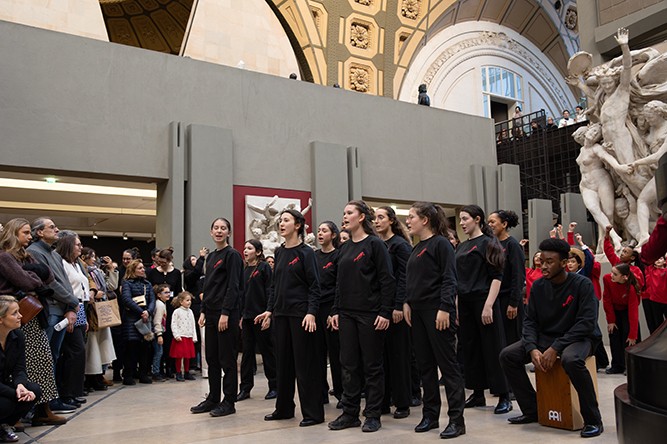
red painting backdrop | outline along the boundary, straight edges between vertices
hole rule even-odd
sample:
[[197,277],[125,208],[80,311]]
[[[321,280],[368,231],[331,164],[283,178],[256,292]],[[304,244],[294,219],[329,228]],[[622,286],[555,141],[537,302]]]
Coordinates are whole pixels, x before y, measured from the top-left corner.
[[[257,187],[233,185],[233,212],[234,216],[233,233],[233,247],[242,253],[245,240],[245,231],[246,227],[245,214],[246,210],[245,203],[245,199],[246,195],[269,197],[277,195],[281,198],[299,199],[301,208],[306,208],[312,193],[304,191]],[[310,227],[309,231],[312,231],[312,209],[305,215],[306,223]]]

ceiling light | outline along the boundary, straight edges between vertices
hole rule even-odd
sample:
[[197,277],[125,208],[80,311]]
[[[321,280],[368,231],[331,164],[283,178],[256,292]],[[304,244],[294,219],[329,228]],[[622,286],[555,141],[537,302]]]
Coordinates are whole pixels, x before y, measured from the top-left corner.
[[128,237],[126,233],[123,233],[123,237],[122,235],[123,240],[127,241],[128,239]]
[[98,236],[95,231],[94,232],[93,230],[92,239],[97,240],[98,238]]
[[50,191],[55,191],[105,195],[150,198],[155,199],[157,196],[157,191],[153,189],[133,188],[95,185],[67,183],[57,182],[57,178],[46,178],[46,182],[31,180],[0,178],[0,187]]

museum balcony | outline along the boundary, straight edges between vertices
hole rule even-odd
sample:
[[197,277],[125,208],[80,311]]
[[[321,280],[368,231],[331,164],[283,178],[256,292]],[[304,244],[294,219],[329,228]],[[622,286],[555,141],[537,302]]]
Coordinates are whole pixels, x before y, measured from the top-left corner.
[[560,195],[564,193],[578,193],[581,176],[576,161],[580,148],[572,137],[574,131],[588,122],[583,122],[560,128],[554,127],[546,130],[546,115],[544,109],[518,118],[496,123],[495,128],[498,164],[514,164],[519,166],[522,204],[525,213],[530,199],[546,199],[551,200],[554,213],[560,216]]

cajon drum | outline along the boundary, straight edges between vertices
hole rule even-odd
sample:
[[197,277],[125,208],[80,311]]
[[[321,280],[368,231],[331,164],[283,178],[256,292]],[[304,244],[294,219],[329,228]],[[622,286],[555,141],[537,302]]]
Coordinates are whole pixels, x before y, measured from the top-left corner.
[[[579,399],[578,394],[561,364],[558,358],[551,370],[546,373],[536,369],[535,373],[538,411],[538,421],[541,425],[570,430],[578,430],[583,428],[584,422],[580,412]],[[598,397],[596,362],[594,355],[586,359],[586,366],[591,376],[595,388],[596,398]]]

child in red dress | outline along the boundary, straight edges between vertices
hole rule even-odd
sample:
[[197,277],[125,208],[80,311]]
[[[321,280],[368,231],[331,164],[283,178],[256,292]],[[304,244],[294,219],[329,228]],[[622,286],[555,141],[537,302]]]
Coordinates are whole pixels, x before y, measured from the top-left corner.
[[173,337],[170,350],[170,356],[176,360],[176,381],[193,380],[196,378],[189,373],[189,362],[191,358],[195,357],[195,351],[194,344],[197,340],[196,331],[196,325],[194,315],[190,308],[193,296],[188,292],[182,292],[173,300],[172,304],[176,309],[172,316],[171,328]]

